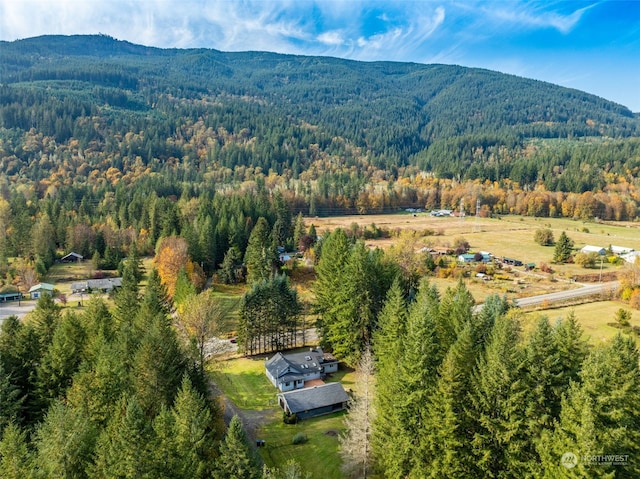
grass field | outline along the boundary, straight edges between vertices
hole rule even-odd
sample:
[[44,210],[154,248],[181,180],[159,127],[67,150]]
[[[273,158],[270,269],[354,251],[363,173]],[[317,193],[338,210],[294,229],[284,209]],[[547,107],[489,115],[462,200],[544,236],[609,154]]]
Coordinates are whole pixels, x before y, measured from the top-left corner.
[[[518,216],[504,216],[496,218],[483,218],[467,217],[463,218],[445,217],[440,218],[424,213],[416,215],[397,213],[399,214],[333,217],[325,218],[316,217],[307,219],[307,223],[315,225],[319,234],[340,227],[348,229],[353,222],[363,227],[374,223],[379,227],[391,230],[402,229],[411,229],[420,233],[427,232],[432,233],[419,237],[416,242],[416,249],[425,246],[442,246],[451,245],[456,238],[463,237],[469,242],[473,251],[488,251],[498,257],[502,256],[519,259],[525,263],[532,262],[539,264],[543,262],[550,264],[553,256],[554,248],[537,245],[534,240],[535,230],[542,228],[550,228],[557,240],[563,230],[574,241],[576,250],[587,244],[607,247],[612,244],[640,250],[640,225],[636,223],[607,223],[585,222],[559,218],[542,218]],[[553,265],[560,275],[583,274],[590,271],[576,265]],[[367,240],[367,243],[385,248],[394,243],[394,238]],[[605,263],[603,267],[604,271],[616,270],[616,267]]]
[[[631,326],[636,326],[640,327],[640,311],[632,310],[622,303],[615,301],[604,301],[600,302],[590,303],[575,306],[550,309],[543,311],[526,313],[524,317],[523,328],[525,334],[533,329],[536,321],[540,316],[547,316],[552,323],[558,319],[565,318],[572,310],[576,319],[582,326],[585,338],[592,344],[598,344],[606,341],[612,338],[621,330],[611,324],[615,324],[615,317],[616,311],[621,308],[631,311],[632,315],[630,322]],[[638,336],[634,335],[634,336],[638,343]]]
[[231,337],[236,335],[239,314],[240,300],[246,289],[246,285],[235,285],[213,284],[210,290],[213,297],[217,299],[228,313],[225,316],[225,320],[220,326],[221,335]]
[[[338,435],[344,430],[343,421],[344,412],[340,412],[329,415],[308,419],[293,425],[284,424],[282,420],[267,425],[260,430],[260,438],[266,440],[266,447],[259,449],[261,455],[268,466],[282,466],[291,460],[296,461],[305,472],[309,473],[311,479],[341,479],[343,475],[340,470],[341,461],[338,454]],[[303,444],[293,445],[292,440],[297,433],[302,433],[308,438],[307,442]]]
[[263,358],[239,358],[231,360],[209,363],[209,371],[213,380],[224,393],[239,407],[243,409],[262,410],[277,407],[276,390],[266,377]]

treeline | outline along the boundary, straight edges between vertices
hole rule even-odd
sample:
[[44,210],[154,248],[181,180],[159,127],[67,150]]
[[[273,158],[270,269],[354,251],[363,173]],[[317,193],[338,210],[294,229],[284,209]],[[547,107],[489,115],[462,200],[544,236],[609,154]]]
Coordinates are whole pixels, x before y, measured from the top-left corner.
[[[149,276],[144,294],[140,294],[131,272],[125,272],[122,289],[116,293],[112,310],[103,299],[92,298],[82,310],[64,313],[48,294],[42,297],[34,311],[22,322],[14,316],[4,320],[0,332],[0,475],[3,479],[48,478],[145,478],[226,479],[233,477],[278,479],[286,474],[301,473],[296,465],[283,466],[283,472],[263,469],[236,416],[226,429],[223,419],[223,411],[216,398],[210,396],[209,386],[197,353],[177,334],[168,311],[168,299],[155,269]],[[190,313],[178,321],[188,320]]]
[[[425,281],[414,299],[407,300],[406,293],[397,281],[389,290],[371,340],[375,361],[375,393],[371,398],[364,387],[356,393],[354,409],[360,419],[358,423],[348,420],[347,441],[343,441],[344,470],[363,478],[362,471],[374,471],[386,478],[519,477],[535,478],[568,477],[634,477],[640,473],[637,457],[640,434],[638,384],[640,380],[639,355],[634,339],[620,334],[606,344],[589,348],[573,315],[552,324],[545,316],[539,319],[530,333],[523,335],[519,313],[497,296],[488,298],[480,312],[475,312],[473,299],[462,282],[441,294]],[[616,459],[604,459],[604,455],[616,455]],[[352,327],[358,327],[354,317]]]
[[[543,316],[528,335],[522,334],[518,313],[497,297],[489,297],[480,312],[474,313],[474,301],[462,283],[440,295],[435,288],[424,282],[415,301],[407,304],[401,288],[390,289],[373,341],[373,349],[377,362],[376,387],[376,408],[380,412],[374,425],[373,445],[376,463],[383,476],[391,478],[462,477],[557,477],[607,475],[614,477],[632,477],[640,472],[637,457],[640,432],[638,384],[640,380],[639,355],[633,338],[620,334],[604,345],[588,349],[573,315],[552,324]],[[616,453],[624,457],[624,464],[596,463],[589,457]],[[562,463],[566,452],[575,453],[575,464]]]

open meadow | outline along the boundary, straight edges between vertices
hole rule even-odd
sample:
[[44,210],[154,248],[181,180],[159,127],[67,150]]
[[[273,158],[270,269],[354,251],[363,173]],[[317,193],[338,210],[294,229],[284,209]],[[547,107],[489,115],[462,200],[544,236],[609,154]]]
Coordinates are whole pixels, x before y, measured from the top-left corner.
[[[632,332],[631,328],[640,328],[640,311],[631,310],[626,304],[616,301],[601,301],[571,306],[561,307],[525,313],[522,322],[523,331],[525,335],[533,329],[536,321],[542,316],[546,316],[552,324],[558,320],[566,318],[569,314],[573,313],[577,321],[583,329],[584,337],[591,344],[596,345],[608,341],[618,333],[631,334],[640,345],[639,336]],[[631,313],[630,324],[628,328],[621,329],[615,319],[616,313],[621,307]]]
[[[433,217],[426,213],[398,213],[382,215],[359,215],[336,217],[315,217],[306,219],[307,224],[314,224],[319,235],[339,227],[349,230],[352,224],[364,227],[374,224],[379,228],[394,232],[402,230],[412,230],[417,232],[416,249],[426,246],[452,246],[456,238],[463,237],[471,244],[471,251],[487,251],[498,257],[516,258],[526,263],[532,262],[538,265],[543,262],[551,263],[554,250],[553,246],[541,246],[534,241],[534,234],[537,229],[550,228],[556,240],[563,231],[575,242],[576,251],[586,245],[602,246],[606,248],[610,245],[624,246],[640,251],[640,224],[630,222],[610,223],[587,222],[561,218],[544,218],[510,215],[501,216],[494,218],[458,217]],[[553,265],[560,275],[585,274],[585,269],[576,265]],[[367,244],[387,248],[395,242],[393,238],[367,239]],[[602,265],[605,272],[616,269],[606,263]]]

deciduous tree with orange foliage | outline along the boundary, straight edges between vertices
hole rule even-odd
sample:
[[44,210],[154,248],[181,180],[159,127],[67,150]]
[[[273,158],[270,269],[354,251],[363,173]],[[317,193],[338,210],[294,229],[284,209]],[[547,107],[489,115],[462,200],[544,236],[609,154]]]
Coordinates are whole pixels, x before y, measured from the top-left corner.
[[201,267],[194,263],[189,256],[188,251],[188,245],[185,239],[177,236],[170,236],[161,239],[158,245],[156,255],[154,259],[162,284],[166,287],[169,297],[173,299],[177,280],[180,269],[184,268],[190,280],[199,291],[204,285],[204,274]]

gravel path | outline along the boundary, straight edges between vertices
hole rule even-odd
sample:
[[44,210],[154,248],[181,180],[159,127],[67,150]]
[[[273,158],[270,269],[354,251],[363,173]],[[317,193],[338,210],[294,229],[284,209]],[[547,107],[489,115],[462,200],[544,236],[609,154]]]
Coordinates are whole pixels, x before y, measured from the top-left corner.
[[224,410],[224,420],[228,427],[233,416],[238,415],[242,422],[248,438],[253,445],[257,439],[263,439],[258,437],[258,430],[263,426],[270,422],[276,420],[281,413],[279,408],[274,408],[262,410],[248,410],[239,408],[232,400],[225,396],[214,382],[210,380],[210,389],[213,395],[218,396],[222,399]]

